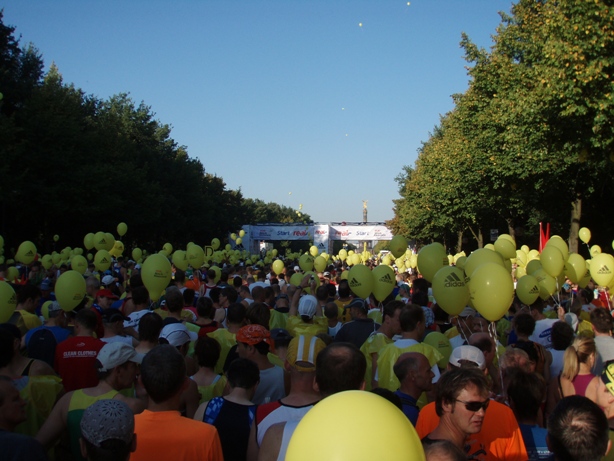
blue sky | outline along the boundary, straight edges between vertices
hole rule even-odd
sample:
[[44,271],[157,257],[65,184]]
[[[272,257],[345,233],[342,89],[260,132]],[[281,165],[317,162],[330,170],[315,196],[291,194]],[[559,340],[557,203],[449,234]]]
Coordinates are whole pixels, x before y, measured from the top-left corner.
[[318,222],[362,220],[362,200],[368,200],[368,221],[382,221],[393,218],[392,200],[399,197],[395,179],[405,165],[414,165],[419,147],[442,115],[453,108],[450,95],[466,90],[468,79],[459,43],[463,31],[479,46],[488,47],[500,21],[498,11],[510,12],[510,0],[456,0],[372,1],[158,0],[12,0],[4,3],[4,22],[17,28],[24,44],[31,42],[41,51],[47,67],[55,61],[65,81],[103,99],[127,91],[136,102],[145,101],[162,123],[171,124],[174,141],[187,147],[190,156],[200,159],[207,172],[222,177],[230,189],[241,189],[244,196],[302,209]]

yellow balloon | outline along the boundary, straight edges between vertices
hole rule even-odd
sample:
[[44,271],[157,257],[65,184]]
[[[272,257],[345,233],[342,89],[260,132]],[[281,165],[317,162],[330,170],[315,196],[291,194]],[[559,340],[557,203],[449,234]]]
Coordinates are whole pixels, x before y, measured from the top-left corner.
[[214,250],[218,250],[218,249],[220,246],[220,240],[216,238],[213,238],[211,242],[211,246]]
[[41,258],[41,263],[45,270],[46,268],[46,270],[50,269],[53,264],[52,257],[51,255],[47,254]]
[[458,258],[457,257],[455,264],[457,268],[464,271],[465,266],[467,258],[466,256],[462,256]]
[[492,262],[486,262],[475,269],[471,276],[469,287],[471,301],[476,310],[485,318],[490,321],[497,321],[502,318],[509,308],[513,300],[514,291],[514,287],[511,275],[503,266]]
[[[395,258],[399,258],[405,253],[408,248],[408,243],[406,239],[401,235],[395,235],[390,242],[389,247],[391,252]],[[445,249],[444,252],[445,254]]]
[[276,275],[277,274],[278,275],[282,273],[284,269],[284,265],[283,261],[279,260],[275,260],[272,265],[272,268]]
[[82,275],[87,270],[88,264],[86,258],[81,255],[75,255],[71,260],[71,269],[77,272]]
[[390,266],[384,265],[379,265],[371,271],[371,273],[373,280],[373,285],[372,292],[377,301],[383,302],[392,292],[396,285],[396,280],[394,271]]
[[427,344],[438,350],[443,356],[441,360],[439,360],[438,365],[441,369],[446,369],[448,365],[449,358],[451,354],[453,349],[448,338],[444,334],[440,332],[432,332],[427,334],[423,341],[423,343]]
[[448,259],[444,247],[439,243],[434,243],[424,246],[419,252],[417,258],[417,266],[419,271],[427,281],[432,281],[437,271],[443,267],[448,265]]
[[565,260],[560,250],[556,247],[552,245],[546,245],[541,254],[540,260],[542,267],[549,275],[553,277],[557,277],[564,269],[565,264]]
[[15,291],[12,286],[8,283],[4,281],[0,281],[0,323],[5,323],[9,321],[15,310],[17,304]]
[[100,231],[95,234],[94,233],[94,238],[93,242],[95,250],[106,250],[107,246],[107,237],[105,233]]
[[516,294],[522,303],[529,305],[533,304],[536,301],[540,294],[540,289],[536,277],[529,275],[524,275],[523,277],[519,278],[516,287]]
[[546,300],[555,293],[556,289],[556,279],[548,274],[543,268],[542,268],[529,275],[533,275],[536,279],[538,283],[540,290],[540,299]]
[[579,230],[579,237],[581,241],[587,244],[588,244],[591,238],[591,233],[589,229],[585,227],[584,227]]
[[593,257],[597,255],[601,254],[602,251],[600,246],[598,245],[593,245],[592,247],[591,245],[590,252],[591,256]]
[[112,262],[112,258],[108,251],[102,249],[97,251],[94,257],[94,263],[96,267],[96,270],[100,271],[104,271],[108,270]]
[[485,249],[492,251],[496,251],[495,248],[494,244],[490,243],[484,246],[484,250]]
[[179,269],[185,272],[188,268],[189,264],[187,257],[186,251],[180,250],[176,250],[173,254],[172,259],[172,263]]
[[137,261],[142,258],[143,253],[141,249],[137,247],[132,250],[132,256],[135,261]]
[[168,285],[171,279],[171,265],[167,258],[160,254],[153,254],[146,259],[142,265],[141,274],[143,282],[149,293],[150,297],[153,301],[157,301],[163,291]]
[[81,273],[74,270],[67,271],[58,278],[55,285],[55,292],[56,298],[59,303],[61,308],[65,311],[71,311],[81,303],[86,294],[86,283]]
[[348,255],[347,250],[343,249],[341,249],[338,254],[339,258],[341,261],[345,261]]
[[236,245],[241,245],[242,243],[242,238],[238,237],[235,241]]
[[612,255],[605,253],[600,253],[593,257],[590,264],[590,274],[593,280],[600,286],[608,286],[611,284],[614,277],[614,258]]
[[484,248],[483,249],[479,249],[471,253],[468,257],[464,267],[465,274],[469,277],[472,277],[473,272],[482,264],[491,263],[497,264],[503,267],[503,260],[500,254],[495,251],[488,250]]
[[521,249],[524,253],[528,255],[528,254],[530,250],[530,249],[527,245],[523,245],[522,244]]
[[559,236],[557,235],[553,235],[548,241],[546,245],[546,247],[550,246],[554,246],[559,249],[563,256],[564,260],[566,260],[569,256],[569,251],[567,243]]
[[91,233],[88,233],[84,238],[84,247],[88,250],[94,248],[94,244],[95,234]]
[[236,233],[231,233],[230,237],[232,241],[236,240],[237,236]]
[[516,250],[516,264],[519,266],[525,267],[528,262],[527,254],[521,250]]
[[272,257],[277,257],[278,253],[278,250],[277,249],[273,249],[271,252]]
[[204,252],[203,248],[198,245],[194,244],[186,251],[186,255],[188,263],[195,269],[199,269],[203,265],[204,261]]
[[[322,400],[302,418],[289,442],[286,461],[311,461],[315,459],[343,461],[368,460],[388,461],[399,460],[425,461],[424,452],[418,435],[407,417],[393,404],[381,397],[369,392],[352,390],[334,394]],[[369,427],[369,437],[356,437],[356,427]],[[335,434],[335,437],[319,437],[323,434]],[[351,443],[339,443],[340,439]],[[313,440],[318,440],[316,445]]]
[[245,235],[245,230],[241,229],[239,232],[239,237],[243,238]]
[[345,270],[341,273],[340,278],[342,280],[348,280],[349,271],[347,270]]
[[518,266],[515,271],[515,276],[517,280],[526,275],[527,275],[526,268],[521,266]]
[[494,242],[495,251],[502,255],[504,259],[510,259],[516,257],[516,247],[514,241],[501,236]]
[[117,227],[117,232],[120,237],[126,234],[128,228],[125,222],[120,222]]
[[169,255],[173,253],[173,248],[172,244],[167,242],[163,246],[163,248]]
[[24,264],[28,265],[33,262],[37,254],[37,250],[35,245],[30,241],[23,241],[20,245],[15,256],[16,260]]
[[542,265],[540,260],[538,260],[534,259],[534,260],[529,261],[526,267],[526,273],[530,275],[539,270],[542,269]]
[[571,282],[576,284],[585,276],[586,272],[586,262],[584,258],[580,255],[576,253],[571,253],[565,265],[565,274],[571,281]]
[[19,271],[16,267],[12,266],[7,269],[7,273],[6,277],[9,282],[15,282],[20,276]]
[[326,266],[326,260],[322,255],[318,256],[314,259],[314,266],[315,270],[319,272],[323,272],[325,270]]
[[357,296],[364,299],[370,295],[373,289],[373,279],[370,268],[362,264],[355,264],[350,270],[348,276],[349,285],[352,292]]
[[540,255],[539,251],[535,249],[531,249],[527,254],[527,257],[529,261],[539,259]]
[[433,295],[437,303],[444,311],[453,316],[460,314],[467,305],[469,301],[470,295],[469,288],[465,280],[465,275],[463,271],[457,267],[451,266],[445,267],[438,270],[433,279],[432,285]]
[[310,255],[314,257],[318,256],[319,252],[317,247],[314,245],[312,245],[309,250]]
[[57,234],[53,236],[54,243],[55,242],[59,241],[59,234],[58,236]]
[[580,281],[578,282],[578,286],[581,288],[586,288],[586,287],[590,281],[591,277],[588,261],[586,261],[586,270],[584,275]]
[[299,265],[301,269],[305,272],[311,271],[313,269],[314,265],[314,259],[311,255],[307,254],[303,254],[299,259]]

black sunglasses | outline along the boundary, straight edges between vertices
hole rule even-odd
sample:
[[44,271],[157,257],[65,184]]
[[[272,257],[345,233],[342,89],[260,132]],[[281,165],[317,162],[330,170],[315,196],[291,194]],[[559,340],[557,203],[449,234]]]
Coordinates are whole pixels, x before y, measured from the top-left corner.
[[464,404],[466,409],[471,412],[477,412],[481,409],[484,409],[485,412],[488,407],[490,402],[490,400],[488,399],[482,402],[478,401],[474,401],[468,402],[460,400],[457,399],[456,401]]

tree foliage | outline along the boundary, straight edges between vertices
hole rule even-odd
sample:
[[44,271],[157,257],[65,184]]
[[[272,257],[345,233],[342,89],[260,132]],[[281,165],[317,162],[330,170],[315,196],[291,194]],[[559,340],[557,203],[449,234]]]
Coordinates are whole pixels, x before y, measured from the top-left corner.
[[[464,34],[461,43],[468,64],[469,88],[462,94],[454,95],[455,108],[444,117],[420,150],[415,167],[405,167],[399,179],[401,198],[395,201],[395,217],[390,223],[396,232],[425,241],[435,239],[446,240],[469,233],[482,245],[481,233],[491,228],[499,228],[531,243],[535,243],[537,224],[542,221],[552,222],[555,233],[565,234],[568,230],[573,245],[580,217],[572,214],[582,203],[585,216],[590,217],[612,197],[612,161],[614,157],[614,98],[614,13],[609,2],[572,0],[552,1],[521,0],[512,7],[511,15],[504,14],[490,51],[478,47]],[[612,235],[614,227],[601,221],[589,222],[583,220],[583,224]]]

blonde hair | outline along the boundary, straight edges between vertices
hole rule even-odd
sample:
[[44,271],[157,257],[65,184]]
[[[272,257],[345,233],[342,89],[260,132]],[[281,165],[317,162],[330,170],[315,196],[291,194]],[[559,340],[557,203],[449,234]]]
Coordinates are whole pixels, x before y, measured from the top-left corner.
[[580,364],[589,362],[587,361],[596,354],[596,348],[594,339],[580,336],[581,337],[576,337],[572,344],[565,351],[563,361],[563,369],[561,375],[571,381],[577,376],[580,370]]

